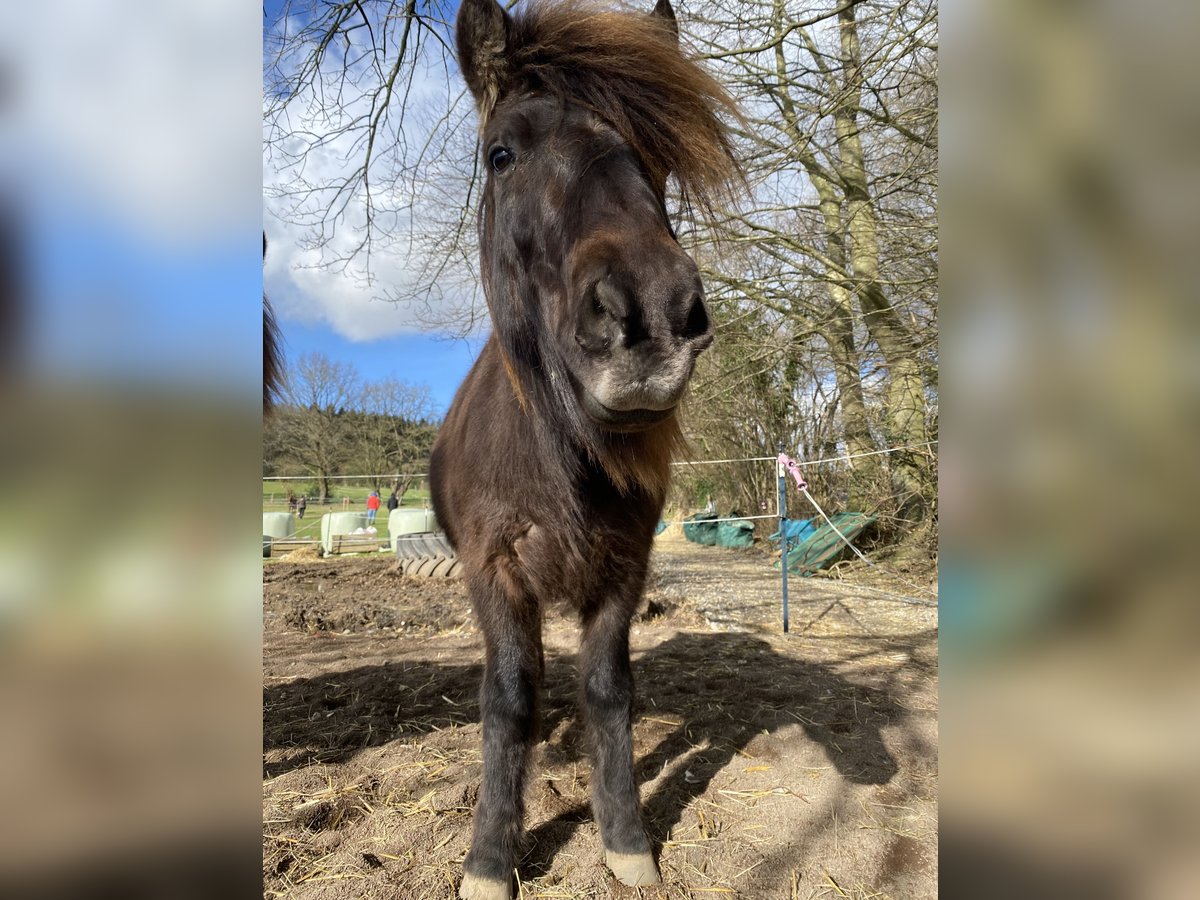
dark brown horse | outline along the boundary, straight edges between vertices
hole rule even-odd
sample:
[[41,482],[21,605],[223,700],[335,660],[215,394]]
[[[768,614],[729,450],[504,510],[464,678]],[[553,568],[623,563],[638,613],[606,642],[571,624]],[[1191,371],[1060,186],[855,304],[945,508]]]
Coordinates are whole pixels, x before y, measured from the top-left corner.
[[650,14],[606,11],[583,3],[527,5],[512,18],[493,0],[464,0],[456,22],[460,67],[479,108],[486,180],[479,217],[483,284],[495,330],[454,400],[432,454],[431,477],[435,511],[460,557],[487,651],[481,695],[485,769],[460,896],[472,900],[509,898],[522,832],[526,757],[536,734],[543,609],[555,600],[570,603],[582,618],[580,701],[593,754],[592,803],[610,869],[626,885],[657,882],[657,868],[642,823],[632,760],[631,722],[633,687],[628,644],[629,624],[641,598],[653,533],[665,499],[671,456],[681,440],[675,413],[697,357],[713,339],[697,267],[676,241],[665,207],[665,183],[672,174],[692,203],[709,206],[737,170],[718,111],[737,114],[722,88],[678,49],[674,15],[666,0]]

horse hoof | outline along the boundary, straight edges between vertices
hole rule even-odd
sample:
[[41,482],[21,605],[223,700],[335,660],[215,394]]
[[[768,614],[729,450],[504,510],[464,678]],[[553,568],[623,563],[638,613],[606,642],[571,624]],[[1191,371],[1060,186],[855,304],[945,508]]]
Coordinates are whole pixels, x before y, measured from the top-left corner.
[[659,874],[652,855],[648,853],[640,854],[623,854],[609,851],[606,855],[607,865],[617,879],[625,885],[632,886],[655,884],[660,882]]
[[510,900],[511,896],[510,884],[506,881],[483,878],[468,873],[463,876],[458,895],[461,900]]

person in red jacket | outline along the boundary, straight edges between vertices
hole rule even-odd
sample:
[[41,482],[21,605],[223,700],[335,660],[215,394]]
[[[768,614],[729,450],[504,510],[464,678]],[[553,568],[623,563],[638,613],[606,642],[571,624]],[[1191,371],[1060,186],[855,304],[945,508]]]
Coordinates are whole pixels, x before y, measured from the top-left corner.
[[368,524],[374,524],[376,519],[377,512],[381,504],[380,497],[378,491],[372,491],[367,499],[367,506]]

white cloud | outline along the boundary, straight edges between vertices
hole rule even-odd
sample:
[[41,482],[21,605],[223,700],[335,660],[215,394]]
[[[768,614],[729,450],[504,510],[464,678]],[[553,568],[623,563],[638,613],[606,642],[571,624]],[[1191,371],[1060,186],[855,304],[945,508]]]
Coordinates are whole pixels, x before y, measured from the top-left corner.
[[[264,276],[265,288],[278,315],[284,320],[292,320],[307,325],[323,324],[352,341],[365,341],[395,336],[402,333],[424,330],[414,308],[379,299],[379,289],[365,284],[351,274],[317,266],[318,253],[300,248],[301,229],[274,222],[268,229],[270,244]],[[375,264],[376,284],[402,284],[405,276],[399,254],[383,255]]]

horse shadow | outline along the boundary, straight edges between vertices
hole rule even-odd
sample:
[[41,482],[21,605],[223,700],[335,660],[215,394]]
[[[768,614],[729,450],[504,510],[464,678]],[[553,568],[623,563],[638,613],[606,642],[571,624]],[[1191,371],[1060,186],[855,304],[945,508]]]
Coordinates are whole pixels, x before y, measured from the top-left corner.
[[[416,739],[435,730],[481,722],[478,694],[483,672],[482,663],[452,663],[430,660],[408,660],[328,672],[264,687],[262,712],[264,762],[262,775],[266,780],[309,765],[342,763],[365,748]],[[574,715],[572,693],[576,681],[575,654],[547,656],[541,721],[543,735],[555,732],[564,719]]]
[[[898,764],[883,742],[881,730],[908,715],[887,683],[880,687],[851,682],[829,665],[780,654],[764,639],[740,633],[680,633],[633,658],[638,697],[634,723],[645,717],[683,719],[634,761],[639,785],[659,779],[642,804],[650,841],[660,848],[691,802],[703,795],[716,775],[761,734],[799,725],[846,781],[857,784],[885,784],[898,773]],[[431,730],[479,723],[478,689],[482,665],[436,661],[407,661],[334,672],[267,687],[264,691],[264,777],[272,777],[309,764],[342,762],[366,747],[412,739]],[[586,744],[575,704],[576,658],[572,653],[547,655],[542,709],[543,763],[552,766],[586,757]],[[521,864],[522,877],[534,878],[547,874],[556,855],[591,814],[588,803],[574,803],[530,831],[530,848]],[[924,633],[913,636],[914,644],[931,639]]]

